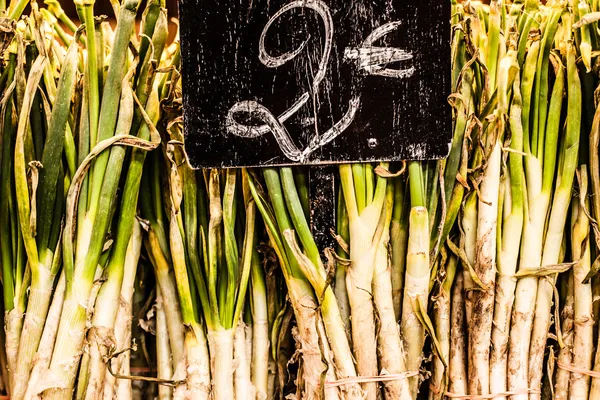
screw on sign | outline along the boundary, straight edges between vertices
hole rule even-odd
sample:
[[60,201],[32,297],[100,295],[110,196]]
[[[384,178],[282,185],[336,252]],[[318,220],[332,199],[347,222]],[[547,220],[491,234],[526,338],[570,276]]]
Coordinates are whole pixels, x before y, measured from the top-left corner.
[[[198,168],[247,167],[285,165],[321,165],[334,163],[436,159],[447,156],[451,139],[451,111],[446,99],[450,89],[450,6],[442,0],[242,0],[215,2],[199,0],[180,0],[183,76],[184,126],[186,138],[186,150],[193,166]],[[333,180],[327,179],[319,184],[312,182],[313,189],[323,191],[324,183],[333,199]],[[325,179],[322,169],[317,175]]]

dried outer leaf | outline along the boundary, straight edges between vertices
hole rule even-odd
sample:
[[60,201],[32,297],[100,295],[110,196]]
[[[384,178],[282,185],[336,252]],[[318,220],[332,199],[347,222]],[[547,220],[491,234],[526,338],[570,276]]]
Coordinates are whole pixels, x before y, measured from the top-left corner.
[[327,283],[323,276],[319,274],[317,269],[309,258],[304,254],[300,248],[297,239],[296,241],[295,231],[291,229],[287,229],[282,233],[296,260],[299,266],[314,288],[319,299],[321,299],[325,292],[327,287]]
[[600,20],[600,12],[590,12],[581,17],[577,22],[572,25],[572,28],[575,29],[581,28],[582,26],[590,24],[596,22]]
[[600,254],[595,260],[590,269],[590,270],[584,279],[582,283],[586,284],[590,282],[593,277],[597,275],[600,270]]
[[326,248],[324,251],[324,255],[327,261],[326,265],[327,265],[326,273],[327,277],[327,286],[330,286],[335,278],[336,270],[337,259],[334,250],[330,248]]
[[17,43],[17,63],[15,71],[16,93],[16,100],[15,104],[17,113],[19,116],[22,108],[27,84],[27,80],[25,74],[25,46],[23,37],[20,33],[16,35]]
[[517,278],[530,277],[541,277],[550,276],[566,272],[579,262],[579,260],[569,262],[542,266],[537,268],[525,268],[521,269],[512,276]]
[[338,265],[343,265],[341,266],[347,267],[351,266],[351,260],[343,257],[339,255],[334,251],[332,251],[331,254],[332,256],[336,261]]
[[30,230],[33,236],[36,236],[36,228],[37,230],[36,222],[37,218],[36,203],[36,196],[39,180],[39,171],[42,167],[41,163],[37,161],[32,161],[28,163],[30,176],[29,178],[30,184]]
[[451,252],[459,258],[468,271],[470,276],[473,281],[479,288],[473,288],[473,290],[488,290],[488,287],[481,280],[477,274],[473,267],[469,262],[464,250],[455,245],[449,238],[446,242]]
[[406,168],[406,162],[402,160],[402,166],[400,170],[395,173],[393,173],[386,168],[381,165],[379,165],[375,168],[374,172],[379,176],[385,178],[392,178],[400,176],[405,172]]
[[[589,211],[586,202],[587,197],[588,199],[588,173],[586,165],[581,165],[576,171],[576,175],[579,185],[579,204],[581,208],[585,214],[594,233],[593,237],[595,240],[596,247],[600,250],[600,231],[597,220],[593,218]],[[591,175],[593,180],[594,171],[592,167]],[[584,241],[583,245],[588,244]],[[582,246],[582,252],[584,251]]]
[[19,116],[19,120],[15,148],[15,159],[14,163],[15,171],[15,188],[16,192],[19,218],[24,242],[29,264],[37,269],[39,262],[39,256],[34,236],[34,232],[31,231],[30,222],[31,214],[30,201],[25,160],[25,137],[29,122],[29,116],[36,91],[43,73],[47,58],[39,55],[31,67],[29,77],[23,99],[23,103]]
[[171,205],[174,209],[176,213],[179,213],[180,206],[183,199],[183,183],[178,169],[178,165],[175,159],[175,147],[169,142],[166,147],[166,156],[169,161],[170,169],[169,179],[169,183],[171,201]]
[[550,382],[550,384],[551,398],[555,398],[554,391],[554,384],[553,380],[556,361],[554,350],[552,345],[548,346],[549,350],[549,354],[547,366],[547,375]]
[[448,383],[448,364],[445,358],[438,339],[437,338],[433,324],[427,313],[427,307],[423,304],[419,296],[410,298],[412,306],[419,321],[425,329],[432,339],[433,349],[436,353],[444,367],[444,378],[442,384],[442,392],[445,392],[447,381]]
[[137,346],[134,342],[131,347],[115,351],[109,356],[106,362],[108,369],[109,373],[118,379],[125,379],[135,381],[141,381],[154,383],[160,385],[171,387],[176,387],[187,382],[184,380],[172,380],[150,377],[145,376],[123,375],[113,371],[112,366],[113,366],[112,359],[117,357],[126,352],[133,351],[137,351]]
[[554,308],[554,312],[556,335],[558,343],[561,348],[565,347],[565,342],[564,344],[563,337],[561,328],[560,317],[560,296],[555,284],[552,279],[546,277],[552,286],[555,300]]
[[274,359],[277,360],[279,356],[281,350],[281,346],[284,340],[285,335],[288,333],[291,328],[293,319],[294,313],[292,308],[288,302],[286,302],[284,307],[280,312],[281,317],[276,334],[276,348],[274,354]]
[[4,54],[4,53],[8,48],[15,34],[16,22],[13,18],[1,17],[0,20],[0,54]]
[[325,394],[326,380],[327,375],[330,365],[327,355],[328,350],[325,345],[327,338],[323,338],[325,335],[320,325],[321,319],[318,315],[317,318],[314,318],[315,324],[314,328],[317,333],[318,344],[321,356],[321,363],[328,368],[323,368],[319,378],[319,391],[320,395],[319,398],[324,399],[326,398]]
[[104,244],[102,251],[103,252],[105,252],[111,248],[114,242],[114,240],[112,239],[108,239]]
[[330,231],[331,234],[336,241],[336,242],[341,248],[345,253],[349,254],[349,246],[343,238],[342,236],[337,234],[333,228]]
[[437,237],[434,246],[431,251],[430,258],[430,262],[433,266],[442,241],[442,236],[444,228],[446,222],[447,210],[446,196],[444,188],[445,187],[444,174],[444,170],[445,166],[443,162],[439,162],[438,165],[439,187],[442,189],[439,191],[441,207],[441,213],[439,219],[438,227],[436,231],[435,237]]

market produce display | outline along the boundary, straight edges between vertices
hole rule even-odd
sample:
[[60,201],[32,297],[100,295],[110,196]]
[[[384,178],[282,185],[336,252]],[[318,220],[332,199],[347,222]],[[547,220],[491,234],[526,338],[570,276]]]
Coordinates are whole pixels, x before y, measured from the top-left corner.
[[4,330],[0,332],[0,392],[12,399],[203,399],[226,400],[275,399],[600,399],[600,106],[600,29],[600,1],[452,1],[452,87],[447,98],[453,111],[453,141],[445,160],[338,165],[335,249],[319,249],[310,229],[308,167],[193,170],[185,151],[179,42],[169,40],[169,22],[164,0],[113,0],[111,20],[94,14],[94,1],[75,0],[79,20],[70,20],[57,0],[0,2],[0,265]]

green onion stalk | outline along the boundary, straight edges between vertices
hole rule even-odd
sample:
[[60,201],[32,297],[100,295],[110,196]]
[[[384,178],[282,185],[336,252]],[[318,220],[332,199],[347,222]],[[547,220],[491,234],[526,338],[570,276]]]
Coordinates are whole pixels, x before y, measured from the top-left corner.
[[[105,359],[109,356],[110,352],[116,345],[114,341],[114,331],[127,258],[130,239],[133,233],[141,175],[146,151],[139,149],[134,149],[127,174],[122,196],[122,205],[119,211],[116,236],[113,246],[109,263],[105,272],[106,278],[101,287],[95,302],[92,326],[88,332],[89,353],[84,355],[84,360],[89,354],[90,360],[83,365],[88,365],[88,370],[79,369],[79,385],[84,385],[79,389],[87,399],[102,393],[106,372]],[[147,110],[149,118],[156,124],[159,116],[159,104],[157,96],[153,96],[148,100]],[[145,125],[140,130],[139,137],[143,139],[150,139],[150,129]]]
[[268,309],[266,280],[264,271],[256,247],[252,250],[252,258],[250,282],[250,301],[252,317],[252,337],[251,372],[252,384],[257,398],[266,398],[269,391],[269,365],[271,361],[269,320]]
[[58,327],[58,323],[64,299],[64,295],[66,286],[66,282],[64,272],[61,272],[60,277],[53,294],[50,308],[49,308],[42,336],[40,340],[39,348],[36,354],[30,376],[25,398],[30,398],[36,395],[39,390],[38,383],[42,378],[47,370],[51,357],[55,338]]
[[[476,288],[474,280],[473,266],[475,261],[476,247],[477,215],[477,198],[476,193],[472,192],[467,195],[464,203],[463,210],[460,222],[462,232],[460,240],[460,248],[464,255],[462,262],[463,267],[465,298],[465,318],[468,326],[470,326],[472,311],[472,303],[473,293]],[[471,334],[468,331],[467,335]]]
[[[327,338],[333,354],[333,362],[336,368],[338,379],[356,378],[356,371],[344,321],[334,291],[327,283],[328,277],[322,261],[319,250],[310,231],[307,219],[308,207],[302,205],[308,203],[308,186],[305,180],[295,180],[291,168],[282,168],[280,172],[280,179],[287,208],[295,231],[305,252],[301,251],[291,230],[284,230],[283,235],[296,258],[299,266],[304,272],[314,289],[315,293],[321,304],[321,313]],[[348,399],[361,398],[362,392],[358,384],[351,382],[340,389],[342,393]]]
[[490,6],[489,21],[487,36],[489,43],[485,53],[485,66],[488,72],[485,97],[490,96],[492,92],[496,92],[496,108],[493,112],[493,122],[483,125],[481,133],[483,170],[480,177],[477,211],[477,224],[475,242],[476,250],[474,262],[474,270],[480,281],[482,287],[472,293],[471,315],[469,320],[468,357],[469,394],[485,395],[490,393],[490,349],[494,310],[496,271],[496,250],[498,227],[498,213],[502,190],[501,183],[502,147],[507,116],[510,91],[515,73],[518,69],[516,51],[511,49],[507,50],[505,45],[500,39],[500,26],[505,23],[502,2],[492,2]]
[[274,248],[266,243],[260,246],[263,257],[260,261],[264,263],[265,283],[266,288],[267,310],[270,344],[270,355],[268,365],[267,388],[267,398],[271,398],[283,392],[290,377],[287,365],[290,354],[296,351],[290,328],[293,316],[293,310],[287,302],[287,297],[285,281]]
[[452,289],[451,301],[450,334],[450,346],[448,366],[448,387],[450,392],[460,395],[466,395],[467,391],[467,370],[466,361],[467,357],[466,340],[467,335],[466,330],[466,325],[464,301],[464,274],[459,271],[455,277],[455,282]]
[[[423,348],[425,340],[425,326],[421,321],[428,307],[430,275],[430,252],[429,215],[426,206],[426,191],[422,165],[416,161],[411,161],[408,166],[410,194],[409,232],[402,310],[400,325],[406,360],[406,370],[411,371],[418,371],[421,365]],[[418,376],[409,378],[410,392],[413,399],[417,397],[419,380]]]
[[523,133],[521,120],[522,114],[522,101],[520,89],[520,80],[516,79],[513,85],[513,97],[508,117],[508,124],[510,135],[510,152],[508,156],[508,167],[505,173],[505,197],[502,208],[498,210],[501,221],[499,225],[498,264],[497,262],[498,275],[495,290],[494,321],[491,334],[492,346],[490,358],[490,393],[502,393],[507,391],[507,362],[511,312],[513,306],[516,283],[514,276],[516,272],[524,220],[525,182],[523,163]]
[[438,294],[432,299],[434,303],[433,307],[434,321],[437,339],[440,345],[440,353],[434,352],[433,372],[431,385],[429,395],[429,399],[441,399],[446,391],[450,389],[449,382],[450,377],[449,373],[451,370],[449,365],[451,354],[451,339],[452,319],[451,315],[452,307],[452,288],[457,274],[458,258],[454,255],[447,256],[442,254],[441,260],[447,259],[444,266],[444,279],[440,287]]
[[402,314],[402,297],[404,289],[404,282],[406,263],[406,251],[408,243],[408,216],[410,208],[409,197],[407,191],[407,186],[405,177],[400,176],[393,179],[393,191],[394,195],[392,217],[390,225],[391,266],[392,299],[394,308],[395,320],[399,321]]
[[[561,147],[561,157],[562,161],[557,174],[557,182],[552,201],[552,208],[545,237],[541,263],[542,266],[557,264],[568,210],[571,196],[571,191],[578,162],[579,144],[581,125],[581,86],[575,59],[575,49],[572,43],[567,42],[565,55],[567,72],[567,112],[564,142]],[[543,371],[542,365],[543,361],[547,336],[550,327],[553,290],[553,282],[557,278],[553,276],[549,279],[541,279],[538,285],[535,306],[535,315],[529,352],[529,387],[534,390],[540,388]],[[570,34],[562,40],[570,41]]]
[[[148,221],[148,238],[146,248],[155,270],[156,280],[161,292],[161,304],[164,310],[168,335],[168,344],[161,338],[162,351],[171,350],[171,364],[166,359],[161,364],[160,376],[167,376],[172,370],[172,379],[179,382],[174,391],[174,396],[190,396],[201,399],[209,399],[211,387],[211,371],[209,351],[209,345],[205,331],[205,323],[202,319],[201,312],[207,312],[207,308],[199,309],[198,291],[204,287],[195,284],[197,275],[201,267],[197,251],[202,247],[207,225],[205,216],[206,192],[203,185],[196,186],[196,177],[194,172],[185,161],[182,149],[169,144],[160,151],[153,152],[152,159],[144,175],[143,187],[148,196],[141,196],[141,208],[143,218]],[[173,104],[168,105],[170,109],[162,126],[163,135],[178,143],[182,142],[182,127],[180,119],[173,119]],[[163,193],[164,182],[167,182],[168,192]],[[169,175],[162,175],[161,171],[170,171]],[[180,93],[179,85],[176,91]]]
[[[63,215],[62,211],[64,200],[63,182],[66,173],[62,158],[71,106],[77,75],[78,45],[71,45],[63,62],[62,69],[58,85],[56,101],[53,105],[43,149],[31,152],[26,149],[32,144],[30,135],[41,138],[43,134],[40,128],[30,116],[34,105],[37,86],[48,71],[49,60],[44,50],[38,49],[40,53],[31,67],[21,106],[16,138],[14,165],[15,186],[20,224],[31,274],[31,283],[25,316],[19,342],[19,348],[15,367],[12,371],[12,395],[16,398],[21,398],[25,395],[34,356],[38,349],[51,299],[55,278],[61,265],[58,261],[59,240]],[[41,155],[41,167],[36,181],[29,192],[26,163],[32,168],[37,168],[29,156],[35,156],[32,152]],[[53,79],[43,83],[47,90],[49,84],[55,84]],[[38,40],[38,46],[43,44]]]
[[[468,140],[474,127],[472,114],[475,109],[474,69],[467,64],[467,55],[466,36],[463,28],[466,23],[463,7],[452,1],[452,23],[454,35],[452,42],[452,89],[456,94],[450,97],[454,112],[452,144],[449,155],[445,162],[444,168],[442,193],[446,212],[441,231],[432,230],[431,242],[435,243],[433,254],[435,260],[440,247],[445,243],[459,218],[468,186],[466,182],[468,172],[469,156]],[[458,395],[467,395],[466,333],[464,280],[470,279],[467,268],[456,271],[459,267],[454,265],[454,260],[448,258],[438,296],[434,305],[434,314],[436,334],[439,338],[443,354],[434,353],[435,358],[433,372],[433,387],[430,392],[430,398],[438,398],[447,390]],[[465,228],[461,241],[461,248],[466,249],[465,236],[470,232],[475,232],[470,221],[475,221],[476,215],[475,204],[471,195],[471,201],[465,201],[464,214],[465,218],[460,218],[461,225]],[[449,334],[449,349],[445,349],[445,341]],[[470,251],[472,265],[474,253]],[[474,218],[467,218],[472,214]]]
[[[139,2],[134,1],[125,3],[119,18],[113,47],[110,56],[110,62],[102,95],[92,83],[99,72],[91,67],[86,70],[87,108],[89,120],[89,138],[78,138],[86,141],[91,150],[77,170],[67,197],[67,213],[63,243],[63,259],[67,283],[65,298],[55,345],[49,369],[55,378],[54,384],[44,392],[48,398],[67,398],[71,397],[84,340],[86,320],[86,306],[89,300],[98,263],[117,204],[116,197],[127,146],[137,147],[148,150],[157,146],[159,138],[151,119],[131,87],[136,61],[128,68],[123,68],[130,63],[128,47]],[[137,131],[130,135],[134,113],[135,104],[144,117],[144,125],[151,130],[152,142],[138,136]],[[89,168],[93,170],[89,177],[89,190],[84,195],[87,199],[87,205],[81,200],[80,191]],[[93,127],[95,124],[93,106],[102,98],[97,125],[99,133],[95,137]],[[94,49],[88,48],[88,61],[98,55]],[[76,224],[78,229],[75,249],[72,235]],[[119,245],[126,248],[130,233]],[[87,17],[87,26],[90,30],[93,22]],[[87,34],[88,41],[95,35]]]
[[[378,324],[378,331],[379,363],[388,373],[401,374],[406,371],[405,361],[402,356],[404,350],[402,340],[399,334],[399,328],[394,307],[392,276],[392,269],[389,264],[389,248],[391,236],[390,228],[394,207],[394,203],[397,199],[403,202],[401,196],[396,196],[394,185],[387,183],[386,188],[386,198],[375,236],[379,235],[378,231],[382,230],[380,239],[376,250],[373,281],[372,288],[376,311],[379,319]],[[410,397],[408,380],[400,378],[390,382],[383,382],[384,397],[388,399],[399,398],[405,398]],[[400,242],[400,246],[408,246],[408,239],[406,244]]]
[[[178,291],[175,280],[174,270],[170,256],[170,249],[168,243],[168,234],[165,228],[163,202],[161,191],[153,190],[157,185],[160,189],[160,177],[157,170],[160,162],[157,152],[152,152],[150,156],[152,167],[145,170],[143,178],[146,182],[142,183],[145,193],[152,193],[152,196],[142,196],[140,200],[141,216],[147,223],[147,234],[144,240],[144,246],[154,270],[156,284],[160,291],[161,297],[161,305],[164,311],[168,336],[168,347],[170,348],[169,361],[158,364],[158,375],[177,379],[185,377],[185,338],[181,302],[191,303],[191,294],[178,301]],[[180,391],[185,391],[185,387],[181,388],[179,384],[175,389]],[[147,177],[152,174],[152,179]],[[187,295],[189,291],[182,294]]]
[[[269,168],[262,171],[268,193],[265,192],[257,177],[250,177],[249,186],[263,219],[271,245],[277,254],[298,328],[298,335],[296,339],[304,355],[302,369],[299,375],[298,395],[304,398],[320,397],[323,392],[326,399],[340,399],[340,392],[337,386],[330,386],[321,380],[321,376],[325,377],[326,382],[332,382],[337,380],[331,353],[339,370],[339,378],[352,378],[356,376],[347,337],[333,290],[327,284],[327,276],[323,267],[317,247],[309,230],[299,193],[291,169],[283,168],[279,171]],[[360,390],[354,382],[340,389],[348,393],[348,398],[360,398]]]
[[[541,26],[542,36],[540,44],[532,43],[525,57],[521,80],[523,141],[526,194],[524,221],[518,271],[541,267],[545,265],[542,261],[542,248],[546,230],[546,221],[550,206],[555,179],[564,83],[564,65],[555,57],[549,55],[562,11],[561,6],[554,6],[548,10],[548,17]],[[529,347],[534,315],[538,277],[534,275],[520,277],[516,285],[513,309],[515,317],[511,320],[508,358],[508,391],[526,391],[529,387],[528,377]],[[556,76],[548,105],[548,82],[543,77],[541,71],[548,69],[551,60]],[[541,113],[549,117],[543,119],[539,117],[540,109],[546,109]],[[525,398],[528,394],[520,394],[516,398]],[[560,248],[560,242],[553,244]],[[538,92],[545,87],[541,95]]]
[[[116,236],[110,260],[106,272],[106,281],[103,283],[95,303],[92,327],[88,334],[88,340],[90,351],[89,371],[79,371],[79,383],[81,392],[87,391],[86,398],[91,398],[102,393],[106,371],[103,360],[107,357],[110,350],[114,345],[112,341],[119,304],[119,295],[121,291],[129,242],[132,235],[135,222],[140,184],[143,166],[146,156],[146,151],[142,149],[133,149],[126,177],[122,195],[122,205],[119,211]],[[156,125],[160,116],[159,111],[158,85],[152,86],[152,77],[145,73],[141,82],[151,82],[145,85],[139,84],[135,90],[139,93],[138,98],[147,99],[146,111],[152,122]],[[156,24],[152,38],[154,54],[148,54],[144,64],[158,64],[164,49],[167,31],[167,19],[165,10]],[[150,129],[148,125],[143,125],[139,132],[138,137],[145,140],[150,140]],[[152,92],[150,96],[142,96],[148,91]],[[88,382],[86,374],[90,375]]]
[[[579,260],[572,270],[575,277],[575,330],[573,364],[576,368],[590,370],[593,365],[593,353],[582,350],[593,348],[594,344],[593,292],[591,280],[586,279],[591,269],[591,246],[589,224],[589,218],[585,211],[590,208],[589,201],[586,201],[587,193],[587,171],[584,175],[586,166],[583,166],[580,186],[585,187],[585,190],[580,190],[583,200],[578,209],[577,223],[574,236],[581,245],[578,249],[573,248],[573,260]],[[590,393],[590,377],[582,374],[572,374],[571,392],[573,397],[586,396]]]
[[[0,191],[0,237],[2,272],[3,305],[5,322],[7,367],[9,371],[14,371],[16,366],[20,333],[21,333],[26,302],[26,298],[23,291],[29,283],[23,280],[25,276],[25,268],[24,257],[19,255],[23,250],[19,223],[17,219],[16,202],[16,195],[14,187],[13,160],[16,126],[15,109],[17,102],[15,87],[15,75],[17,66],[18,40],[14,40],[9,47],[8,62],[3,73],[4,85],[1,110],[2,128],[2,154],[0,174],[1,182]],[[19,64],[21,69],[24,61],[20,60]]]
[[[116,349],[127,349],[132,347],[132,328],[133,300],[134,284],[137,277],[138,263],[143,245],[143,230],[141,224],[135,220],[124,266],[124,274],[119,297],[119,302],[114,329],[115,342],[114,345]],[[122,375],[130,375],[129,353],[125,352],[117,357],[110,359],[111,367],[112,371],[116,371]],[[113,374],[105,373],[104,387],[101,389],[105,398],[113,398],[116,387],[116,379]],[[118,398],[125,396],[132,397],[132,392],[131,381],[127,380],[120,380],[119,387],[123,389],[119,391]],[[163,336],[168,340],[168,335]],[[168,380],[171,376],[164,378]]]
[[[371,292],[377,243],[373,243],[374,239],[381,239],[374,236],[384,206],[387,181],[382,178],[377,178],[378,190],[373,191],[373,181],[365,179],[365,166],[360,164],[340,166],[339,171],[349,226],[350,264],[346,274],[346,288],[349,300],[351,313],[351,325],[353,349],[357,364],[357,373],[362,376],[375,376],[379,374],[377,358],[377,342],[376,338],[375,313]],[[375,399],[378,394],[378,387],[376,383],[364,383],[363,387],[369,399]],[[366,199],[368,191],[370,198]]]
[[[592,287],[591,280],[587,278],[591,268],[591,257],[590,224],[587,212],[590,204],[587,198],[588,188],[588,174],[586,165],[581,165],[578,172],[580,202],[573,202],[571,206],[571,253],[574,264],[570,274],[572,278],[569,283],[572,287],[571,311],[572,315],[571,322],[571,331],[564,329],[563,341],[567,342],[565,336],[570,333],[572,344],[564,347],[561,351],[566,348],[570,357],[566,362],[559,359],[563,365],[571,365],[576,368],[584,370],[591,370],[593,363],[593,353],[585,350],[594,347],[594,329]],[[571,372],[561,369],[556,373],[566,375],[565,379],[568,383],[563,385],[562,389],[566,394],[564,398],[587,398],[590,393],[590,376]],[[558,390],[558,379],[556,385]]]
[[[213,377],[212,391],[215,399],[229,399],[234,392],[238,397],[251,392],[247,365],[241,363],[234,369],[234,338],[238,324],[243,326],[242,315],[252,263],[255,234],[255,204],[247,188],[240,208],[243,212],[238,212],[237,186],[239,171],[232,169],[222,172],[211,170],[206,173],[208,209],[208,219],[205,262],[204,269],[207,273],[201,277],[198,270],[196,281],[197,286],[203,285],[200,290],[208,333],[208,339],[211,352],[211,369]],[[235,235],[236,218],[244,217],[244,240],[240,255]],[[245,353],[245,339],[237,351]],[[221,192],[221,179],[225,181]],[[242,370],[247,373],[242,379]],[[240,383],[244,383],[246,387],[240,387]],[[237,384],[234,391],[234,379]],[[226,259],[220,258],[223,253]]]
[[[590,183],[592,196],[591,199],[591,205],[592,215],[595,221],[600,221],[600,130],[600,108],[596,108],[593,119],[589,141],[589,153]],[[591,380],[590,397],[600,396],[600,378],[593,377]],[[600,352],[597,346],[595,354],[593,371],[600,371]],[[598,261],[598,246],[596,246],[596,252],[593,253],[596,258],[593,265],[595,266]],[[597,291],[598,285],[597,280],[593,283],[594,295]],[[597,326],[595,329],[596,335],[595,336],[597,343],[599,339]],[[598,316],[596,307],[593,315]],[[598,241],[597,233],[594,231],[594,236]]]
[[[192,303],[189,311],[182,306],[185,323],[197,327],[193,332],[197,340],[208,341],[207,355],[210,348],[210,371],[212,396],[216,399],[242,399],[254,397],[253,369],[258,391],[266,394],[268,374],[268,324],[266,308],[266,292],[256,249],[256,205],[250,191],[247,172],[234,169],[220,171],[216,169],[196,172],[188,165],[182,148],[169,145],[166,152],[169,156],[171,173],[169,180],[171,191],[170,243],[176,278],[181,298],[184,290],[191,294]],[[256,361],[263,363],[252,365],[254,336],[251,307],[245,307],[248,296],[256,307],[258,352]],[[167,125],[171,142],[183,143],[181,118],[177,118]],[[189,357],[192,352],[188,349],[188,373],[195,369]],[[206,326],[207,333],[206,338],[199,338],[205,329],[200,323]],[[186,347],[190,339],[189,331],[186,335]],[[197,390],[191,387],[188,376],[188,390]]]
[[[351,335],[358,375],[375,377],[379,375],[378,362],[382,370],[392,374],[400,374],[399,378],[383,383],[385,398],[406,398],[410,396],[407,379],[401,375],[407,371],[404,362],[403,345],[399,332],[396,315],[399,310],[399,296],[393,297],[394,290],[398,291],[401,283],[396,280],[394,285],[388,263],[388,245],[390,238],[390,226],[395,217],[395,225],[403,219],[398,208],[394,216],[395,199],[401,203],[397,207],[403,207],[403,195],[401,187],[395,194],[393,184],[387,178],[376,174],[373,165],[367,164],[340,165],[340,179],[348,220],[350,264],[346,272],[346,289],[349,301],[351,318]],[[379,384],[373,381],[362,385],[368,398],[377,398],[379,390]],[[403,261],[399,261],[398,246],[402,249],[403,243],[396,243],[395,273],[402,268]],[[395,229],[394,239],[403,240],[400,229]],[[380,322],[380,334],[376,334],[376,312]],[[385,171],[389,166],[384,163],[378,167]]]
[[[569,272],[563,281],[563,286],[566,286],[564,301],[565,303],[561,312],[561,325],[562,340],[563,344],[558,353],[557,362],[566,365],[571,365],[573,358],[574,315],[574,279],[572,271]],[[559,368],[556,372],[554,387],[555,394],[554,398],[563,400],[569,398],[569,393],[571,373],[565,369]],[[573,230],[573,226],[571,226],[571,231]]]
[[[350,307],[346,284],[347,269],[349,265],[348,242],[349,242],[349,223],[344,201],[341,185],[338,189],[336,199],[336,233],[338,241],[336,248],[337,257],[335,262],[336,268],[334,287],[334,291],[339,307],[342,318],[345,322],[346,337],[351,341]],[[399,235],[400,230],[396,231]],[[402,257],[397,258],[402,259]]]
[[[191,247],[196,239],[186,227],[188,222],[185,211],[194,207],[195,203],[195,198],[190,199],[187,192],[192,183],[188,178],[190,174],[189,166],[184,162],[183,155],[174,151],[170,161],[181,167],[176,170],[171,163],[171,174],[169,178],[170,197],[170,207],[166,207],[165,211],[169,221],[168,237],[171,255],[184,326],[184,357],[179,364],[174,365],[175,374],[183,369],[187,375],[187,386],[186,393],[195,398],[203,399],[209,396],[211,374],[209,350],[209,345],[202,321],[197,310],[197,298],[191,278],[188,274],[188,267],[186,261],[186,253],[190,259],[193,255]],[[168,131],[172,140],[182,139],[182,123],[168,125]],[[178,194],[182,192],[182,188],[177,186],[177,182],[182,182],[184,195],[183,200]],[[211,378],[216,379],[215,372]],[[237,296],[232,295],[234,302]],[[183,178],[178,179],[176,174]],[[190,206],[189,200],[193,200]]]

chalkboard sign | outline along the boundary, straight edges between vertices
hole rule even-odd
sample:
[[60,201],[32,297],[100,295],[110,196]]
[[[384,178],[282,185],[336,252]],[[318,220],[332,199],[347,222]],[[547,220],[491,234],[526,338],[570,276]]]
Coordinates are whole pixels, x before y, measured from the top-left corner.
[[443,0],[180,0],[183,77],[184,124],[187,152],[194,167],[228,167],[334,163],[363,161],[442,158],[448,154],[451,137],[451,110],[446,101],[450,90],[450,2]]

